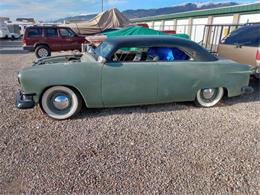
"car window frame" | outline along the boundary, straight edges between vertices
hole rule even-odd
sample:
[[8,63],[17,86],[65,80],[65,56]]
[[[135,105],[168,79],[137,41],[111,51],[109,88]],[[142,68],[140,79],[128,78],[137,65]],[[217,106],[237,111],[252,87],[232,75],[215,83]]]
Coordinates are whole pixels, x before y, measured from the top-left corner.
[[[31,27],[33,28],[28,28],[27,33],[27,37],[29,38],[33,38],[42,37],[43,33],[43,29],[39,27]],[[36,29],[40,31],[40,33],[36,36],[29,36],[30,30],[34,30],[32,29]]]
[[[48,38],[56,38],[60,37],[59,34],[58,29],[54,27],[47,27],[49,28],[45,28],[44,32],[45,30],[45,36]],[[57,34],[57,36],[48,36],[48,34],[47,34],[49,29],[53,29],[56,30]]]
[[[115,48],[113,52],[112,51],[111,59],[107,59],[109,63],[136,63],[141,62],[139,63],[150,62],[157,62],[155,63],[162,62],[168,62],[172,63],[181,62],[199,62],[197,61],[196,61],[194,57],[184,49],[176,46],[172,46],[171,49],[176,48],[180,50],[186,54],[190,59],[188,60],[174,60],[170,61],[166,60],[153,60],[137,61],[113,61],[112,59],[115,53],[119,50],[123,48],[132,48],[130,47],[119,47]],[[145,49],[149,50],[148,49],[154,46],[150,46],[148,47],[132,47],[134,48],[138,48],[143,50]],[[166,46],[164,47],[168,48],[170,47]]]

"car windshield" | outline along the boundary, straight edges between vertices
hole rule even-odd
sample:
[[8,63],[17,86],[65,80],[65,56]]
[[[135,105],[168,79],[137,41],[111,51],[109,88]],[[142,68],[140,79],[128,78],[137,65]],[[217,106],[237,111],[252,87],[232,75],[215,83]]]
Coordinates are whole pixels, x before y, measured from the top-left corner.
[[95,50],[95,54],[98,56],[101,56],[105,58],[111,50],[113,48],[112,44],[111,44],[107,42],[105,42],[101,43]]

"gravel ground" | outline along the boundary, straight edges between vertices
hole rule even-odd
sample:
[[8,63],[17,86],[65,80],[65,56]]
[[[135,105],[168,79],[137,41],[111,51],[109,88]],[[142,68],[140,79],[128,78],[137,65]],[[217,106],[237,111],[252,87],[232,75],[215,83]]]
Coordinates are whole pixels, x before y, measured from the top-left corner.
[[0,147],[0,193],[87,193],[94,194],[98,193],[159,194],[260,194],[260,84],[254,79],[251,83],[255,89],[254,94],[226,99],[217,107],[205,109],[193,107],[193,103],[177,103],[159,105],[123,108],[105,109],[83,109],[78,116],[71,120],[57,121],[51,119],[44,115],[38,107],[31,110],[16,110],[15,105],[15,93],[19,88],[17,81],[16,72],[23,67],[30,66],[35,54],[18,54],[14,55],[0,55]]

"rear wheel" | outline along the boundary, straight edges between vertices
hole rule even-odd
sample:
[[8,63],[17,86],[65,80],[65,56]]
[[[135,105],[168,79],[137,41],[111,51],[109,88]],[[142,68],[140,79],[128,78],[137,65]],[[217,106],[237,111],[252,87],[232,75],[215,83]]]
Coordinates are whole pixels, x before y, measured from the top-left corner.
[[61,86],[55,86],[46,90],[42,96],[41,101],[41,106],[43,110],[46,114],[52,118],[60,120],[66,119],[71,117],[79,112],[82,106],[82,101],[81,97],[78,93],[67,87]]
[[217,87],[219,88],[208,88],[200,89],[197,93],[195,102],[198,106],[205,107],[211,107],[217,104],[222,98],[224,94],[224,89],[221,87]]
[[40,45],[36,47],[35,52],[35,53],[38,59],[39,58],[46,57],[51,55],[51,51],[49,47],[45,45]]

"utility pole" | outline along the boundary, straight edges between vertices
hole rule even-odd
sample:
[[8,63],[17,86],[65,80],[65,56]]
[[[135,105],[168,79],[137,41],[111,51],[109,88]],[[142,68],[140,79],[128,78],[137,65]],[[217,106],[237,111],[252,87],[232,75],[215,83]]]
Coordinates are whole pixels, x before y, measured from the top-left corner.
[[104,0],[102,0],[102,13],[103,11],[103,6]]

